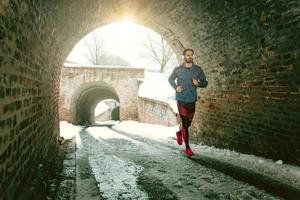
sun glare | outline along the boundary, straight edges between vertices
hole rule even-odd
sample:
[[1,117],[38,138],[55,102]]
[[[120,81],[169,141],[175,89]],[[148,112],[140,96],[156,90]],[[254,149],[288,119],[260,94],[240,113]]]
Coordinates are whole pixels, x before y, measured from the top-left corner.
[[127,23],[133,23],[132,17],[130,15],[126,15],[123,19],[122,22]]
[[112,23],[96,29],[80,41],[73,50],[70,55],[69,60],[72,60],[83,63],[86,62],[85,54],[89,51],[85,45],[85,40],[92,41],[91,39],[93,34],[97,36],[102,43],[103,50],[111,54],[117,55],[129,62],[131,66],[157,68],[156,63],[148,64],[150,63],[149,58],[143,57],[145,49],[142,48],[142,44],[149,42],[149,38],[146,34],[146,31],[154,40],[159,41],[159,35],[152,30],[144,26],[134,23],[130,15],[126,15],[121,21],[116,21]]

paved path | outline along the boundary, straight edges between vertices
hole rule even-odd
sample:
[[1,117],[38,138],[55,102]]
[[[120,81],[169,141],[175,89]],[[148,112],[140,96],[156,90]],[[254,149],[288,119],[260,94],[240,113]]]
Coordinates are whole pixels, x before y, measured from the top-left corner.
[[244,182],[239,181],[214,169],[208,168],[186,157],[180,150],[159,144],[146,138],[133,138],[104,126],[105,127],[95,127],[83,128],[80,132],[76,134],[76,180],[75,199],[280,199]]

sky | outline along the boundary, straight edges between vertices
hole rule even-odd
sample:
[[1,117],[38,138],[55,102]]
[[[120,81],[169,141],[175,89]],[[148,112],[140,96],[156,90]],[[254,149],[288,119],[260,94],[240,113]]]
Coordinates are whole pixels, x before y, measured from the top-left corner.
[[[144,67],[148,69],[159,69],[159,64],[150,61],[149,57],[142,56],[145,52],[142,47],[140,43],[147,43],[148,40],[146,32],[148,32],[151,38],[156,41],[160,41],[160,35],[152,30],[144,26],[136,24],[127,20],[122,22],[115,22],[98,28],[84,37],[82,40],[77,43],[66,60],[71,61],[78,63],[89,64],[84,54],[88,51],[84,41],[85,39],[89,40],[91,38],[92,34],[96,34],[103,42],[103,47],[106,52],[113,54],[118,55],[128,62],[134,67]],[[170,69],[165,71],[170,71],[177,63],[176,56],[174,53],[173,57],[176,64],[171,64],[166,68]]]

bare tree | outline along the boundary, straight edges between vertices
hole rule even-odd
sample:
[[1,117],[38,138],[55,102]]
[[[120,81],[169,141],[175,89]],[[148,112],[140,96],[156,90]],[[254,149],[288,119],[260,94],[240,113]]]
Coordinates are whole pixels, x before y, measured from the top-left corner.
[[104,50],[104,41],[101,35],[97,35],[96,33],[92,33],[91,37],[89,39],[85,39],[85,44],[88,50],[88,52],[84,53],[85,56],[90,63],[94,65],[107,65],[112,66],[116,65],[125,66],[130,66],[130,63],[128,62],[118,55],[110,54]]
[[102,63],[106,56],[105,52],[103,48],[103,39],[100,37],[99,37],[94,33],[93,32],[90,38],[91,39],[85,39],[85,44],[88,50],[88,52],[86,53],[84,53],[89,62],[94,65],[99,65]]
[[153,39],[153,36],[152,38],[147,30],[146,33],[148,40],[147,42],[141,43],[141,44],[144,48],[146,50],[142,56],[144,56],[148,58],[150,58],[150,60],[158,64],[159,64],[161,73],[164,72],[165,69],[169,61],[170,62],[174,65],[177,63],[173,56],[174,54],[172,49],[163,38],[160,34],[160,36],[158,40]]

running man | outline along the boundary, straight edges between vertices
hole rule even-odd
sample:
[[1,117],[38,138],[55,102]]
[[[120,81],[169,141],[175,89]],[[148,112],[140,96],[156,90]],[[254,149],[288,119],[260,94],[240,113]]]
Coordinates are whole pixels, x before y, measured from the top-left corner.
[[[189,145],[189,133],[188,129],[190,126],[194,115],[195,109],[195,104],[197,100],[197,87],[203,88],[207,87],[208,82],[202,68],[194,63],[193,60],[194,53],[193,49],[185,49],[183,52],[183,56],[184,62],[182,65],[175,67],[168,79],[171,86],[175,89],[176,93],[176,97],[178,110],[181,120],[182,121],[180,130],[176,132],[177,142],[180,145],[182,145],[182,140],[183,138],[186,148],[186,155],[189,157],[193,155],[193,152]],[[175,78],[177,80],[175,83]]]

